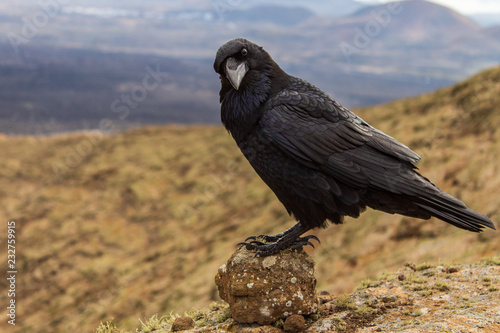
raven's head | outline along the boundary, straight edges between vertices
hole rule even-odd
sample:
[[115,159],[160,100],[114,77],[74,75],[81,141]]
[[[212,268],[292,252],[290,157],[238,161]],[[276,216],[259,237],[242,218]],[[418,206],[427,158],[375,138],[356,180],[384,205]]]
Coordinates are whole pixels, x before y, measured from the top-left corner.
[[288,77],[263,48],[243,38],[238,38],[229,41],[218,49],[214,63],[214,69],[219,74],[221,82],[221,89],[219,93],[221,105],[221,119],[223,123],[236,139],[237,136],[244,136],[246,132],[262,115],[263,109],[259,111],[259,107],[274,93],[281,90],[286,82]]
[[264,75],[268,75],[274,66],[279,67],[272,59],[268,53],[261,47],[243,38],[239,38],[228,41],[218,49],[214,63],[214,69],[220,76],[223,85],[228,82],[236,91],[245,86],[246,82],[252,81],[252,77],[256,77]]

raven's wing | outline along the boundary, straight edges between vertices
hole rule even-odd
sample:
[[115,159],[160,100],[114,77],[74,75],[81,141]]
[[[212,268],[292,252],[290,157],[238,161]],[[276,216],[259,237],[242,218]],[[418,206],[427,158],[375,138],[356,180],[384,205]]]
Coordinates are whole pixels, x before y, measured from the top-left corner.
[[[350,111],[344,108],[313,86],[310,92],[303,92],[291,90],[284,90],[270,102],[268,109],[261,119],[260,124],[263,132],[267,139],[275,144],[287,155],[298,162],[311,168],[320,170],[341,181],[346,184],[360,188],[374,186],[397,193],[403,190],[394,187],[395,176],[414,167],[412,163],[418,161],[420,157],[406,146],[382,132],[374,128]],[[392,188],[387,188],[392,181]]]

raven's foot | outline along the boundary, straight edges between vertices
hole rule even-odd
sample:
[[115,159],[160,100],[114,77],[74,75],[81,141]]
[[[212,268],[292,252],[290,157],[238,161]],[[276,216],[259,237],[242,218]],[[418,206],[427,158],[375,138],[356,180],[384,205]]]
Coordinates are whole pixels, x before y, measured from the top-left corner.
[[277,254],[283,250],[289,249],[299,251],[303,250],[303,246],[312,246],[314,249],[314,244],[309,240],[315,240],[319,243],[319,239],[313,235],[309,235],[302,237],[298,237],[291,241],[287,241],[286,237],[276,239],[276,236],[263,235],[255,237],[249,237],[247,240],[256,238],[254,240],[247,242],[238,243],[238,245],[245,245],[248,250],[252,250],[257,252],[255,256],[263,257]]
[[256,256],[260,256],[262,257],[276,254],[285,249],[302,250],[303,246],[311,245],[314,249],[314,245],[309,240],[315,240],[320,242],[317,236],[311,235],[300,237],[303,233],[307,232],[310,228],[304,226],[299,222],[291,228],[281,233],[274,235],[264,235],[248,237],[244,242],[237,244],[240,245],[245,245],[248,250],[253,250],[257,251]]
[[256,236],[251,236],[246,239],[245,238],[245,243],[249,241],[249,240],[254,241],[258,241],[264,243],[272,243],[276,242],[284,236],[284,233],[278,233],[280,234],[272,235],[264,235],[264,234]]

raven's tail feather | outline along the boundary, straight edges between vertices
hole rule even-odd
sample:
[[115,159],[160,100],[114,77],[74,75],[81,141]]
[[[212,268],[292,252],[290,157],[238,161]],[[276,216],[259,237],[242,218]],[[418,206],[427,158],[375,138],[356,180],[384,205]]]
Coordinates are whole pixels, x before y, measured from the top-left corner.
[[372,208],[393,214],[399,214],[415,218],[428,219],[433,216],[459,228],[475,232],[479,232],[486,227],[495,229],[494,225],[488,217],[473,210],[467,207],[464,203],[439,189],[433,186],[433,190],[426,193],[422,192],[421,196],[396,195],[393,193],[381,191],[370,191],[364,198],[366,205]]
[[495,229],[495,227],[491,220],[486,216],[475,211],[467,207],[464,203],[448,194],[444,192],[438,194],[431,197],[420,197],[414,201],[417,206],[428,212],[433,216],[438,218],[457,227],[474,232],[480,232],[485,227]]

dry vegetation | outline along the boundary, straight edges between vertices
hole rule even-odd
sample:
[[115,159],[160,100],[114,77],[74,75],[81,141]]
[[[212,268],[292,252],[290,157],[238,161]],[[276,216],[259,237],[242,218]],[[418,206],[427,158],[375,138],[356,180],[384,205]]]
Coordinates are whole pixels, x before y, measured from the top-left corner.
[[[294,224],[280,204],[248,165],[227,133],[220,127],[190,127],[170,126],[143,128],[98,139],[81,133],[44,138],[24,137],[0,137],[2,158],[0,162],[0,213],[4,221],[15,220],[17,224],[17,261],[19,273],[18,316],[19,332],[53,332],[92,331],[100,322],[112,319],[125,329],[138,327],[139,318],[148,318],[157,313],[183,312],[194,307],[205,306],[217,297],[213,280],[218,267],[227,260],[236,243],[253,234],[278,232]],[[367,121],[407,144],[422,156],[421,171],[437,185],[463,200],[471,207],[490,216],[498,227],[500,194],[500,67],[480,74],[460,84],[431,94],[356,111]],[[453,228],[438,220],[422,221],[368,210],[361,218],[316,232],[322,242],[314,252],[319,287],[334,294],[350,291],[364,279],[373,278],[385,270],[394,270],[408,261],[434,263],[456,261],[467,263],[500,252],[500,233],[489,230],[479,235]],[[6,293],[1,293],[0,304],[6,304]],[[55,165],[62,174],[60,180],[54,171]],[[0,247],[6,248],[5,237],[1,237]],[[0,270],[6,271],[5,262],[0,262]],[[3,279],[0,285],[3,291],[7,283]],[[5,327],[7,321],[1,320],[0,327]]]
[[[491,333],[500,331],[500,314],[497,310],[500,300],[500,256],[494,256],[472,265],[444,265],[436,266],[428,264],[419,265],[409,264],[395,273],[383,273],[369,283],[362,283],[350,294],[331,295],[324,292],[317,297],[318,309],[316,313],[302,317],[303,323],[299,328],[302,333],[341,332],[348,333],[399,332],[412,333],[419,332],[476,332]],[[184,317],[171,315],[160,318],[153,316],[146,322],[142,322],[136,332],[175,332],[179,331],[195,333],[233,332],[238,333],[269,333],[300,332],[292,329],[293,315],[284,320],[280,319],[269,325],[239,323],[231,316],[226,304],[213,303],[208,308],[187,312]],[[130,333],[118,327],[116,323],[107,321],[100,324],[96,333]]]

